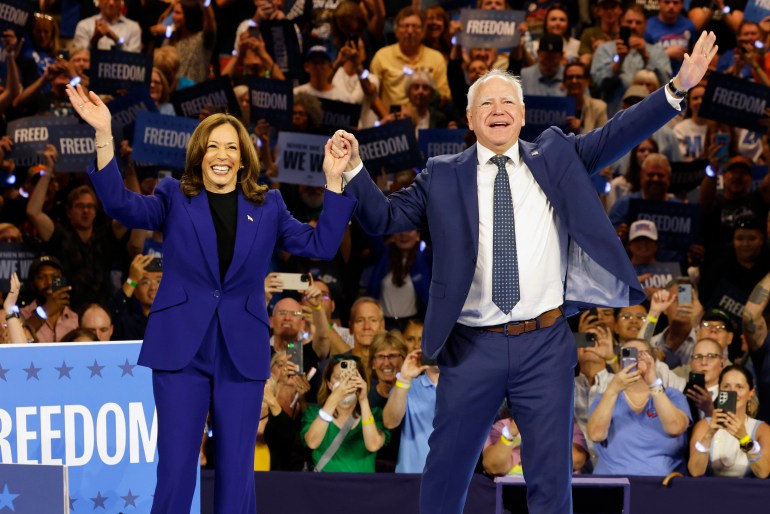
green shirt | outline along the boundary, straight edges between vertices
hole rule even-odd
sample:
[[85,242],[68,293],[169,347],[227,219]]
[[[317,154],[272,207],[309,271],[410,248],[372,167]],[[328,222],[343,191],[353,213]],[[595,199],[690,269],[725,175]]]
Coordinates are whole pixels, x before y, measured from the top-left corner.
[[[362,430],[361,422],[352,427],[334,455],[324,468],[323,472],[340,472],[371,473],[375,472],[375,464],[376,452],[369,452],[365,446]],[[333,423],[329,423],[322,443],[312,453],[314,463],[318,462],[341,429]],[[305,434],[317,416],[321,406],[310,404],[304,414],[301,435],[302,440],[305,445]],[[384,428],[381,408],[373,407],[372,412],[376,426],[385,436],[385,446],[390,442],[390,432]]]

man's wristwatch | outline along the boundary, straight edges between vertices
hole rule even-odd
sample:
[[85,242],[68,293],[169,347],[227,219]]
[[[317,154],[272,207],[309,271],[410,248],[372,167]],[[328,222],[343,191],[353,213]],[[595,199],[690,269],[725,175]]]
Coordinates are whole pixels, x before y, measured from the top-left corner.
[[684,99],[687,95],[687,90],[679,90],[675,87],[673,78],[668,82],[667,87],[670,93],[675,97],[680,99]]
[[7,312],[5,317],[6,321],[11,320],[9,319],[15,318],[19,319],[21,318],[20,314],[18,310],[10,310],[12,311]]

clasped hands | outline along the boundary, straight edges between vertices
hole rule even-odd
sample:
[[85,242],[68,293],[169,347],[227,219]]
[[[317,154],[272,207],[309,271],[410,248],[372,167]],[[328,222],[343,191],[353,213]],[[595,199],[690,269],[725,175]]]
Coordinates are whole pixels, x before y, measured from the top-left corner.
[[350,133],[343,130],[337,130],[327,142],[324,148],[324,154],[323,168],[327,181],[327,189],[338,193],[342,191],[342,173],[352,171],[361,163],[358,143],[355,137]]

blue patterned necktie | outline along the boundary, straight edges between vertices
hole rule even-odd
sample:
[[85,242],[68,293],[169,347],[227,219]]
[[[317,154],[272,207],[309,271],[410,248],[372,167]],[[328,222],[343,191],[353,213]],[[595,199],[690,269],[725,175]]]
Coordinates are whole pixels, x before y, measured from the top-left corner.
[[498,168],[494,186],[493,224],[493,257],[492,280],[492,300],[504,314],[509,314],[520,298],[516,243],[513,205],[509,181],[506,169],[507,156],[497,155],[490,159]]

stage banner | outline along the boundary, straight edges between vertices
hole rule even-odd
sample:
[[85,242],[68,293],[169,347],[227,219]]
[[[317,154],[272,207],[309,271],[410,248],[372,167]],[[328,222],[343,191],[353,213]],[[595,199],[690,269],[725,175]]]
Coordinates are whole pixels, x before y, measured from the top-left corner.
[[768,131],[768,124],[770,120],[766,114],[767,103],[770,98],[770,88],[747,80],[720,73],[711,73],[699,112],[699,116],[730,125],[746,128],[755,132],[764,133]]
[[250,117],[251,122],[255,123],[260,119],[265,119],[280,130],[291,130],[292,126],[293,100],[293,89],[290,81],[258,78],[249,81]]
[[525,19],[527,14],[523,11],[501,10],[463,9],[460,18],[463,29],[458,40],[465,49],[475,48],[509,48],[517,45],[519,31],[518,27]]
[[360,104],[350,103],[320,98],[321,105],[323,114],[321,124],[322,129],[328,130],[329,135],[338,129],[355,130],[358,126],[362,105]]
[[171,93],[171,101],[177,114],[181,116],[198,119],[201,112],[205,109],[210,113],[226,111],[236,117],[241,118],[241,109],[234,93],[232,84],[228,76],[222,76],[181,90],[177,90]]
[[576,110],[575,97],[525,96],[524,101],[526,106],[525,115],[526,124],[521,129],[521,138],[525,140],[531,141],[535,139],[544,131],[552,126],[555,126],[566,131],[566,118],[569,116],[575,116]]
[[7,29],[14,29],[19,36],[28,23],[33,12],[37,7],[37,2],[33,2],[29,0],[0,0],[0,32]]
[[274,58],[275,62],[288,79],[300,77],[301,71],[301,67],[297,66],[292,67],[293,64],[303,62],[298,36],[294,23],[292,21],[284,19],[285,20],[268,20],[260,22],[259,27],[260,33],[265,44],[265,51]]
[[27,243],[20,243],[0,242],[0,291],[4,292],[10,290],[10,278],[13,273],[16,272],[21,282],[25,283],[29,275],[29,268],[39,252],[34,247]]
[[7,132],[14,144],[11,151],[7,153],[6,158],[15,162],[17,168],[33,166],[44,162],[42,154],[49,142],[51,126],[78,124],[78,120],[74,117],[38,116],[15,119],[7,124]]
[[410,119],[404,119],[376,127],[362,130],[355,133],[359,143],[359,153],[367,169],[373,177],[379,176],[383,167],[387,174],[411,168],[418,168],[425,164],[416,140],[414,126]]
[[324,147],[329,138],[326,136],[312,135],[301,133],[285,132],[281,131],[278,136],[278,141],[276,146],[277,156],[276,164],[279,171],[278,182],[285,183],[323,187],[326,181],[322,166],[324,155]]
[[463,152],[466,148],[465,137],[468,131],[464,129],[420,129],[418,132],[418,144],[426,162],[429,158],[441,155],[450,155]]
[[200,121],[178,116],[171,116],[154,113],[137,112],[134,132],[133,159],[137,162],[167,166],[176,169],[184,169],[187,147],[193,132],[198,125]]
[[[150,96],[148,86],[142,85],[133,88],[127,93],[114,99],[106,104],[112,115],[112,120],[113,132],[121,135],[115,138],[117,142],[119,137],[133,143],[134,125],[136,118],[138,112],[145,111],[155,113],[159,112],[155,103]],[[119,149],[119,141],[115,146]]]
[[667,284],[677,277],[682,275],[681,269],[679,263],[673,262],[658,262],[651,264],[634,266],[637,276],[649,275],[646,279],[642,281],[642,286],[646,289],[650,288],[657,289],[665,288]]
[[149,87],[153,62],[152,55],[131,52],[91,50],[90,79],[90,89],[100,94],[116,95],[123,90],[129,90],[134,87],[144,85]]
[[668,258],[666,260],[684,260],[689,246],[697,242],[697,238],[700,233],[701,211],[700,205],[669,201],[664,202],[650,201],[635,198],[630,200],[629,207],[629,223],[641,219],[653,220],[657,228],[659,237],[658,242],[659,248],[676,255],[676,259]]
[[[124,512],[149,512],[155,487],[157,458],[157,419],[154,405],[150,370],[136,365],[141,344],[137,342],[111,342],[107,343],[87,343],[2,345],[0,352],[0,463],[60,465],[68,466],[70,511],[76,514],[95,511],[116,514]],[[199,514],[200,502],[197,491],[192,511]]]
[[55,172],[86,172],[89,165],[95,161],[96,154],[94,130],[91,126],[84,124],[72,124],[49,127],[49,142],[56,147],[59,154],[54,166]]
[[756,23],[760,22],[765,18],[770,17],[770,0],[748,0],[744,13],[743,20],[750,21]]

